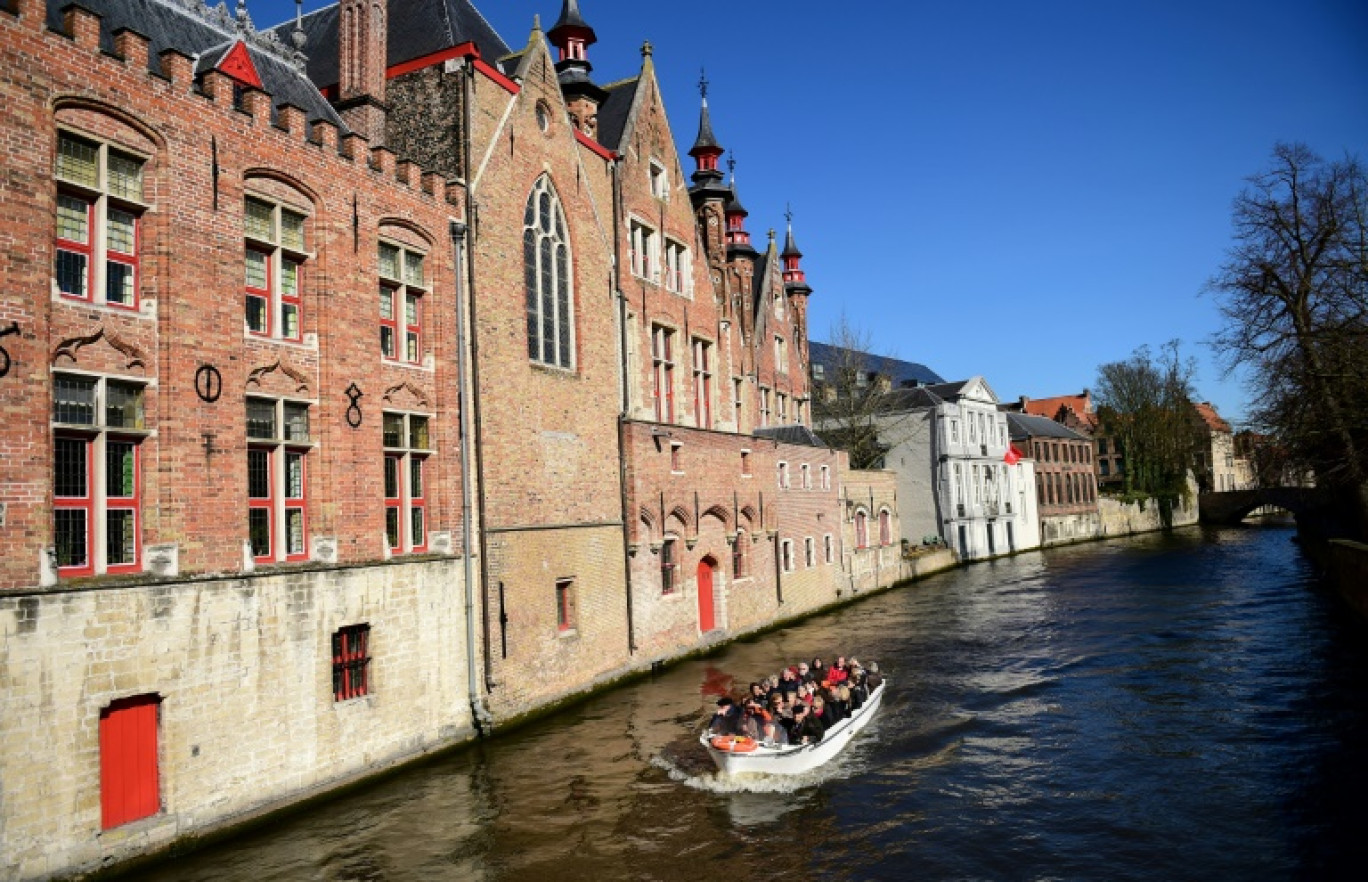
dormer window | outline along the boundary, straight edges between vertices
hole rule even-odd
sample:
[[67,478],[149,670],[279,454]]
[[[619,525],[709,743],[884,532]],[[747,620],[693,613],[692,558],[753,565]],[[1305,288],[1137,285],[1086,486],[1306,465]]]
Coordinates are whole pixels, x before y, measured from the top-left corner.
[[669,198],[668,178],[665,167],[654,159],[649,162],[649,176],[651,195],[656,198],[664,200]]

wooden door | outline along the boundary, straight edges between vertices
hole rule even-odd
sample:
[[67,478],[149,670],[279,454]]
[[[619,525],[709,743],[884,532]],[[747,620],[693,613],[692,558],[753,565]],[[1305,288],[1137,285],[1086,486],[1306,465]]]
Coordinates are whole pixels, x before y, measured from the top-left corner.
[[105,830],[155,813],[160,810],[158,768],[157,721],[159,698],[153,694],[115,701],[101,712],[99,725],[102,825]]
[[700,632],[708,632],[715,628],[713,573],[714,569],[711,559],[705,559],[699,563],[697,573],[697,580]]

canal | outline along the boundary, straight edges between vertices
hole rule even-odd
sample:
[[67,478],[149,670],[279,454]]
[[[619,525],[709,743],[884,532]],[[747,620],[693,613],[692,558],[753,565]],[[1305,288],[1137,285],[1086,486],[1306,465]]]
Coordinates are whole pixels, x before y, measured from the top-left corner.
[[[951,572],[725,649],[599,697],[502,738],[472,746],[231,840],[137,874],[154,882],[314,880],[505,880],[1006,879],[1361,879],[1368,868],[1368,635],[1317,585],[1286,528],[1187,531],[1032,553]],[[739,787],[714,776],[689,739],[720,686],[741,685],[788,662],[842,651],[879,662],[894,683],[878,720],[833,764],[808,778]]]

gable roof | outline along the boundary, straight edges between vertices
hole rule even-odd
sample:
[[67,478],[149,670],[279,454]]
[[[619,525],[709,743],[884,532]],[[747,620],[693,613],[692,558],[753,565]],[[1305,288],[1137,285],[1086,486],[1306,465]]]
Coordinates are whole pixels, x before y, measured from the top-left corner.
[[639,76],[610,84],[603,89],[609,94],[599,106],[597,117],[598,126],[597,131],[599,143],[610,150],[621,153],[621,143],[632,109],[640,82]]
[[[206,12],[203,5],[193,0],[81,0],[80,5],[101,17],[100,46],[107,52],[114,52],[114,32],[126,28],[147,37],[149,41],[149,70],[160,71],[160,52],[172,49],[197,58],[196,75],[212,70],[241,40],[261,81],[261,88],[272,96],[274,105],[291,104],[303,110],[310,121],[326,120],[347,131],[340,117],[300,68],[293,63],[294,54],[288,31],[256,31],[249,20],[239,24],[222,4]],[[69,5],[69,0],[46,0],[46,19],[49,29],[64,32],[62,9]]]
[[[388,4],[386,68],[409,62],[469,42],[474,43],[484,60],[506,74],[512,69],[503,65],[500,60],[511,54],[511,49],[469,0],[404,0]],[[301,21],[306,36],[307,72],[310,79],[322,89],[339,83],[339,4],[334,3],[304,15]],[[291,19],[273,28],[282,40],[288,41],[296,23]]]
[[981,376],[975,376],[968,379],[929,385],[928,389],[944,400],[953,402],[974,392],[976,388],[981,387],[996,404],[997,398],[996,394]]
[[1069,429],[1065,426],[1047,417],[1035,415],[1010,412],[1006,414],[1009,430],[1009,434],[1012,440],[1023,440],[1035,437],[1044,437],[1068,440],[1089,440],[1086,436]]
[[1232,433],[1231,425],[1217,413],[1214,406],[1210,402],[1193,403],[1194,409],[1200,419],[1210,431],[1217,432]]
[[[893,388],[906,388],[944,382],[942,378],[923,364],[870,354],[864,355],[872,370],[888,376]],[[810,362],[814,365],[822,365],[824,370],[835,371],[852,350],[826,343],[810,340],[809,345]]]

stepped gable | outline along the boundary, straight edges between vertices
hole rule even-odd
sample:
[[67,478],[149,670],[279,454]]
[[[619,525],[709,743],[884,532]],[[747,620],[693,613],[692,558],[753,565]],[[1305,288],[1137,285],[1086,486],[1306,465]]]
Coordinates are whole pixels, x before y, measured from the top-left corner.
[[[241,19],[222,2],[212,8],[199,0],[81,0],[80,6],[101,17],[100,49],[112,54],[115,50],[113,33],[125,28],[149,38],[149,69],[160,73],[159,54],[168,49],[197,57],[196,76],[214,68],[239,41],[243,43],[260,78],[262,89],[272,96],[275,108],[287,103],[303,110],[309,121],[323,120],[338,126],[344,133],[348,130],[330,104],[303,74],[303,57],[289,40],[293,22],[284,33],[257,31],[244,11]],[[49,29],[64,33],[62,10],[71,5],[70,0],[46,0],[46,22]]]
[[[516,67],[516,59],[509,60],[512,50],[468,0],[397,0],[388,5],[387,40],[387,68],[419,59],[468,42],[474,43],[484,61],[508,76]],[[322,90],[335,86],[339,83],[339,5],[334,3],[303,16],[301,22],[306,37],[307,75]],[[271,29],[283,40],[288,40],[295,27],[295,21],[291,19]]]
[[629,120],[640,81],[638,77],[610,84],[603,89],[607,94],[598,111],[598,142],[606,148],[621,153],[621,140]]

